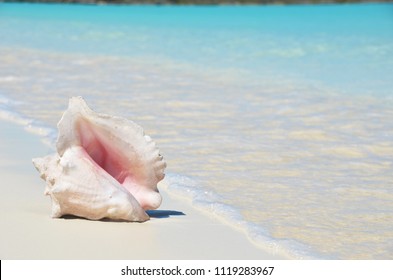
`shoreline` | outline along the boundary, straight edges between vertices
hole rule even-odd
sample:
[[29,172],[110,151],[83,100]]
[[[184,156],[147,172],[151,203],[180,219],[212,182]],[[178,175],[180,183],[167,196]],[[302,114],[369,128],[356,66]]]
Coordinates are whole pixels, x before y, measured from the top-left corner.
[[31,157],[42,156],[50,153],[51,149],[42,143],[39,137],[28,132],[22,126],[0,118],[0,126],[2,133],[0,144],[1,188],[0,206],[3,213],[0,220],[2,230],[0,234],[0,258],[5,259],[287,259],[287,257],[263,250],[247,238],[243,232],[193,208],[190,202],[174,199],[161,184],[159,188],[163,196],[163,203],[158,210],[149,211],[151,219],[144,223],[136,223],[101,221],[92,221],[74,217],[65,217],[53,220],[50,216],[50,198],[43,195],[45,182],[40,179],[31,162]]

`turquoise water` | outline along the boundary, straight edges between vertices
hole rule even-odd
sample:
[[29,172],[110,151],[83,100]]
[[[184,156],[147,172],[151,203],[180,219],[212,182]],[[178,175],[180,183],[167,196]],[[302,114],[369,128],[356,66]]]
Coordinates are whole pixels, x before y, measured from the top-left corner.
[[168,192],[193,200],[194,206],[242,229],[259,246],[297,258],[380,259],[393,258],[393,84],[393,4],[294,6],[222,6],[213,7],[44,5],[40,4],[0,4],[0,117],[11,119],[40,134],[46,142],[53,143],[56,135],[55,126],[70,96],[83,95],[96,111],[128,117],[141,124],[157,143],[168,164],[167,178]]

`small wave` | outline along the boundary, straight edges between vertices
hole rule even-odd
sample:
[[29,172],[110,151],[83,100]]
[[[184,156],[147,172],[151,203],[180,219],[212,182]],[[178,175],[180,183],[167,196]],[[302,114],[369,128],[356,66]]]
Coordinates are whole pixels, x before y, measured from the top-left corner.
[[164,178],[164,183],[169,193],[184,197],[191,200],[192,204],[195,208],[204,212],[208,213],[223,222],[231,226],[242,230],[253,243],[259,247],[272,253],[279,256],[279,255],[294,259],[327,259],[327,256],[322,256],[313,250],[308,246],[297,241],[289,239],[277,239],[270,236],[267,231],[260,226],[245,219],[236,207],[220,202],[223,198],[219,195],[203,187],[196,181],[184,175],[170,173]]
[[[22,80],[24,79],[16,76],[0,76],[0,83],[6,83],[17,82]],[[1,99],[0,102],[1,104]]]
[[53,127],[48,126],[41,122],[27,117],[22,114],[18,113],[14,107],[20,102],[10,99],[5,96],[0,94],[0,119],[1,119],[15,123],[24,127],[25,130],[41,137],[43,143],[47,145],[52,148],[54,148],[57,135],[56,131]]

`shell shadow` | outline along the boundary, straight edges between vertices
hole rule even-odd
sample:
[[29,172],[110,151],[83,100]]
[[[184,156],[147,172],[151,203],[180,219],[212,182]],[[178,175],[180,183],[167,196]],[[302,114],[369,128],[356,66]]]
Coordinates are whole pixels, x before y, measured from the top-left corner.
[[[160,219],[165,218],[169,218],[172,216],[185,216],[186,214],[182,212],[178,211],[170,210],[147,210],[146,212],[149,216],[151,218],[156,218]],[[76,216],[74,215],[66,214],[61,217],[62,219],[67,220],[90,220],[83,217]],[[120,220],[113,220],[105,218],[103,219],[102,219],[96,221],[105,222],[120,222],[129,223],[128,221]]]
[[185,216],[186,214],[182,212],[178,211],[170,210],[147,210],[146,213],[152,218],[160,218],[158,219],[165,218],[169,218],[172,216]]

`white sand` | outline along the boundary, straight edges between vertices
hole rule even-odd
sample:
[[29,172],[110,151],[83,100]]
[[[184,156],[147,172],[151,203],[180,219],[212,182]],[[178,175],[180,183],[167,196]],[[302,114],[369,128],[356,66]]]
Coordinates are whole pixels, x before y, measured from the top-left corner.
[[161,187],[161,191],[164,198],[163,203],[159,210],[153,213],[151,220],[144,223],[128,223],[93,221],[78,218],[54,219],[50,217],[51,208],[50,198],[44,195],[45,182],[41,180],[31,162],[31,158],[43,156],[52,152],[49,148],[40,142],[39,138],[27,132],[17,125],[12,123],[0,121],[0,255],[0,259],[282,259],[283,257],[271,254],[252,244],[243,233],[229,226],[194,209],[189,202],[180,200],[172,197]]

